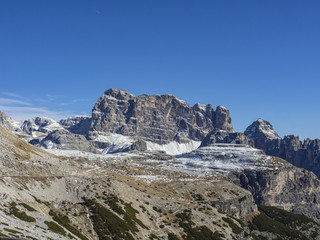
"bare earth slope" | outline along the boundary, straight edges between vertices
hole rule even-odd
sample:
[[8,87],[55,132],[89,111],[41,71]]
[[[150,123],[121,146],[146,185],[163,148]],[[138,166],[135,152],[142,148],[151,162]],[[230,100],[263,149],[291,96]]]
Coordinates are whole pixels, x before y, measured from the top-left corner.
[[[100,159],[94,154],[68,158],[55,156],[24,142],[14,135],[7,129],[0,127],[1,174],[0,179],[1,202],[0,207],[0,235],[36,239],[104,239],[108,236],[123,239],[147,239],[156,236],[166,239],[170,237],[186,238],[191,230],[200,235],[232,237],[237,235],[242,236],[245,232],[238,221],[234,220],[213,206],[213,202],[219,202],[220,197],[228,204],[220,207],[225,209],[232,215],[243,219],[248,215],[254,213],[257,209],[249,192],[229,182],[215,180],[203,182],[200,178],[194,181],[173,181],[170,176],[164,180],[155,180],[151,182],[144,175],[134,176],[126,171],[124,162],[129,161],[119,155],[120,161],[116,159]],[[242,232],[236,233],[223,218],[227,219],[240,228]],[[240,197],[245,197],[249,199],[246,203],[239,204]],[[150,156],[136,156],[138,161],[144,160]],[[101,230],[99,221],[103,221],[105,228]]]
[[[236,173],[241,174],[244,170],[253,168],[262,171],[271,171],[283,167],[284,161],[265,156],[261,151],[246,146],[220,145],[205,147],[188,154],[176,157],[160,152],[135,152],[104,155],[77,151],[51,150],[61,155],[60,157],[41,150],[21,140],[8,130],[0,126],[0,236],[6,236],[29,239],[197,239],[255,239],[258,235],[274,239],[285,234],[283,239],[318,239],[319,225],[310,219],[287,226],[277,220],[275,224],[281,226],[281,231],[261,229],[259,223],[264,214],[275,214],[275,209],[259,215],[252,193],[233,183],[239,181]],[[287,238],[286,231],[292,232],[300,238]],[[297,229],[305,229],[296,233]]]

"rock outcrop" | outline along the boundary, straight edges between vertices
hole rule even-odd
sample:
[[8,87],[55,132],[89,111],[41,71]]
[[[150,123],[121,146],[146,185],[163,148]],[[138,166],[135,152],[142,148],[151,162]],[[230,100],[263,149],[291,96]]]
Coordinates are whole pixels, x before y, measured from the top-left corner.
[[91,121],[91,117],[87,116],[74,116],[69,118],[60,120],[59,123],[59,124],[70,132],[76,134],[80,134],[85,136],[87,135],[89,130],[90,130]]
[[258,119],[258,120],[254,122],[248,127],[247,128],[244,133],[247,137],[254,141],[254,146],[259,149],[265,149],[268,142],[270,142],[274,140],[278,140],[282,139],[280,137],[273,128],[271,124],[267,121],[260,119]]
[[222,130],[216,130],[216,129],[207,134],[207,135],[203,140],[201,143],[200,147],[210,146],[211,145],[217,143],[221,143],[238,144],[242,144],[246,145],[253,146],[253,141],[251,140],[246,136],[242,133],[238,132],[230,132],[232,133]]
[[84,136],[77,134],[70,133],[70,132],[64,129],[60,130],[57,130],[50,133],[43,139],[39,142],[38,141],[37,143],[38,139],[31,143],[37,146],[42,147],[48,149],[55,149],[72,150],[76,150],[88,152],[98,153],[98,152],[93,143],[87,140]]
[[194,174],[198,172],[207,176],[211,173],[217,175],[221,179],[226,179],[248,190],[253,194],[255,202],[260,205],[274,206],[288,211],[302,214],[310,217],[320,222],[320,180],[311,172],[294,166],[281,158],[268,156],[261,150],[246,145],[234,144],[222,144],[220,143],[198,148],[197,150],[176,157],[175,165],[181,172],[186,171],[190,171]]
[[269,171],[247,169],[238,175],[240,180],[240,186],[250,191],[253,195],[256,203],[262,205],[274,206],[291,212],[298,213],[308,216],[320,222],[320,181],[314,174],[304,169],[288,166]]
[[230,115],[230,111],[226,108],[220,105],[219,105],[214,113],[214,119],[213,117],[214,127],[217,129],[225,130],[230,132],[234,132],[233,131],[232,121]]
[[22,131],[32,136],[37,136],[46,135],[56,130],[63,129],[63,128],[59,123],[54,120],[50,118],[44,117],[37,117],[27,120],[24,121],[21,127]]
[[21,127],[20,129],[21,124],[20,122],[6,115],[4,112],[0,111],[0,125],[1,125],[12,131],[19,132],[21,132]]
[[214,128],[220,129],[228,131],[233,131],[229,110],[221,106],[217,107],[215,112],[211,105],[207,105],[195,104],[192,108],[184,101],[172,95],[141,95],[137,97],[126,91],[119,89],[108,89],[103,96],[99,98],[92,111],[91,131],[110,133],[115,133],[138,138],[137,139],[154,142],[160,144],[167,144],[172,141],[177,141],[182,144],[191,140],[200,141]]
[[244,134],[253,141],[256,148],[264,150],[267,155],[275,156],[280,157],[286,160],[296,166],[304,168],[313,172],[319,177],[320,175],[320,140],[318,139],[312,140],[308,139],[301,141],[298,136],[291,135],[285,136],[282,140],[272,127],[271,123],[261,119],[259,119],[256,121],[247,128]]

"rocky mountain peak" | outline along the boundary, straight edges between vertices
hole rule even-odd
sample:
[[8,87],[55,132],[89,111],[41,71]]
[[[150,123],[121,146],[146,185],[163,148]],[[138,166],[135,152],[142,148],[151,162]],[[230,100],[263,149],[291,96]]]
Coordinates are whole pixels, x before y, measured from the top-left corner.
[[13,131],[17,131],[15,132],[21,131],[20,128],[21,122],[18,121],[6,115],[4,112],[0,111],[0,125],[1,125]]
[[214,112],[211,105],[196,104],[192,107],[184,101],[171,94],[159,95],[148,95],[144,94],[137,97],[124,90],[118,89],[109,89],[98,100],[93,109],[92,113],[91,132],[114,133],[120,134],[159,144],[167,144],[173,141],[177,141],[180,143],[185,143],[191,140],[198,141],[202,141],[206,134],[215,128],[232,132],[233,130],[230,114],[227,108],[220,106]]
[[0,111],[0,119],[1,121],[6,120],[9,118],[4,112]]
[[70,117],[66,119],[63,119],[59,121],[59,124],[72,133],[77,134],[87,135],[88,132],[90,128],[91,121],[91,117],[87,116],[81,116],[77,115],[77,116]]
[[273,128],[273,126],[267,121],[259,118],[259,119],[254,122],[249,126],[247,128],[244,133],[245,133],[246,136],[253,140],[255,140],[258,138],[262,138],[270,140],[277,139],[281,139],[280,137]]
[[32,135],[36,133],[42,133],[47,134],[51,132],[59,129],[63,129],[63,128],[59,123],[52,119],[47,117],[34,117],[34,118],[27,120],[24,121],[21,127],[23,132],[28,133],[26,134]]
[[116,88],[112,88],[107,90],[104,92],[105,95],[113,97],[119,100],[122,100],[135,99],[135,96],[133,95],[129,92],[128,91]]
[[233,132],[232,119],[231,121],[230,111],[225,107],[220,105],[218,106],[217,107],[214,116],[214,127],[218,129],[225,130],[231,132]]

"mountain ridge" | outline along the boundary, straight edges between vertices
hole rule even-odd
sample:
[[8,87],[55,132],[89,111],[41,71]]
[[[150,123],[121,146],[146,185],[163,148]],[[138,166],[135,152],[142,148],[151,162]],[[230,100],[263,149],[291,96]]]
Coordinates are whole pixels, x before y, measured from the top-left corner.
[[[278,157],[266,155],[265,151],[278,150],[277,146],[287,146],[285,153],[291,157],[299,149],[287,147],[300,142],[295,136],[281,139],[267,121],[259,119],[244,133],[234,132],[229,110],[219,105],[214,111],[211,105],[196,104],[192,107],[182,100],[172,95],[142,95],[137,97],[124,90],[109,88],[92,109],[92,117],[76,116],[57,122],[44,118],[35,118],[24,122],[24,128],[7,130],[0,126],[0,162],[1,166],[0,188],[5,190],[4,201],[0,203],[0,220],[16,227],[21,226],[19,236],[26,236],[28,228],[33,230],[33,236],[42,239],[106,239],[110,238],[131,239],[152,239],[158,235],[163,239],[204,239],[254,239],[258,237],[272,239],[320,239],[320,194],[320,180],[308,170],[298,168]],[[259,207],[263,212],[258,210],[257,203],[283,209],[282,214],[296,218],[285,210],[310,217],[298,225],[278,222],[281,218],[272,216],[281,210]],[[272,227],[265,229],[257,223],[268,218],[264,214],[268,214],[269,221],[283,229],[275,231]],[[3,114],[0,123],[8,127],[13,120]],[[37,210],[22,214],[24,203]],[[109,226],[110,219],[117,219],[117,230]],[[8,235],[10,231],[0,225],[0,234]],[[17,136],[34,144],[33,146],[21,140]],[[61,232],[51,231],[52,225]],[[307,143],[316,149],[317,144]],[[48,231],[45,236],[40,229]],[[60,219],[69,219],[66,224]],[[45,151],[34,146],[43,147]],[[81,227],[75,232],[76,226]]]

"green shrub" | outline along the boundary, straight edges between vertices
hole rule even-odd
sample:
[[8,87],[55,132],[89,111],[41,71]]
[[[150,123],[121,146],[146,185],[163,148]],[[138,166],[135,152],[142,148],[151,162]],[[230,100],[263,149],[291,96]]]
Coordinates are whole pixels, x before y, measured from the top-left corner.
[[49,214],[53,217],[53,221],[54,220],[59,223],[59,224],[63,226],[72,233],[77,236],[82,240],[88,240],[88,238],[81,234],[77,229],[70,225],[70,221],[68,217],[66,216],[62,216],[58,214],[51,210],[50,210]]
[[147,229],[147,228],[138,218],[137,220],[136,214],[139,213],[138,211],[131,206],[131,204],[125,203],[125,212],[124,219],[128,222],[133,221],[140,225],[143,228]]
[[100,240],[121,239],[128,240],[132,240],[135,238],[130,234],[139,231],[133,221],[128,222],[122,219],[108,209],[103,206],[93,199],[84,199],[84,203],[90,210],[92,214],[91,219],[93,223],[94,230],[95,230]]
[[[261,231],[271,232],[281,238],[297,239],[304,240],[309,240],[304,234],[299,231],[289,226],[297,221],[295,214],[290,213],[286,211],[272,207],[259,206],[259,210],[261,213],[253,218],[253,219],[249,226],[253,229]],[[286,218],[287,222],[284,222]]]
[[49,230],[56,233],[60,234],[64,236],[66,236],[66,233],[64,229],[60,226],[54,222],[50,221],[51,222],[45,221],[45,223],[48,227]]
[[183,239],[194,240],[219,240],[224,238],[220,238],[219,234],[215,233],[212,232],[209,228],[205,226],[201,226],[193,227],[195,224],[191,221],[191,217],[192,215],[190,210],[183,210],[185,211],[176,215],[180,220],[179,225],[179,226],[184,229],[184,231],[186,235]]
[[12,214],[16,217],[24,221],[29,222],[35,222],[36,220],[36,219],[28,215],[24,212],[18,211],[20,210],[16,207],[16,203],[14,202],[13,201],[10,205],[10,214]]
[[179,239],[176,235],[172,233],[168,233],[168,240],[179,240]]
[[4,228],[5,231],[15,234],[21,234],[21,232],[17,231],[12,229]]
[[241,228],[236,224],[234,222],[231,218],[225,217],[221,218],[226,222],[228,223],[231,228],[233,232],[233,233],[238,234],[239,234],[244,230]]
[[22,206],[27,209],[27,210],[33,212],[31,211],[36,211],[36,210],[27,204],[23,203],[21,203]]

